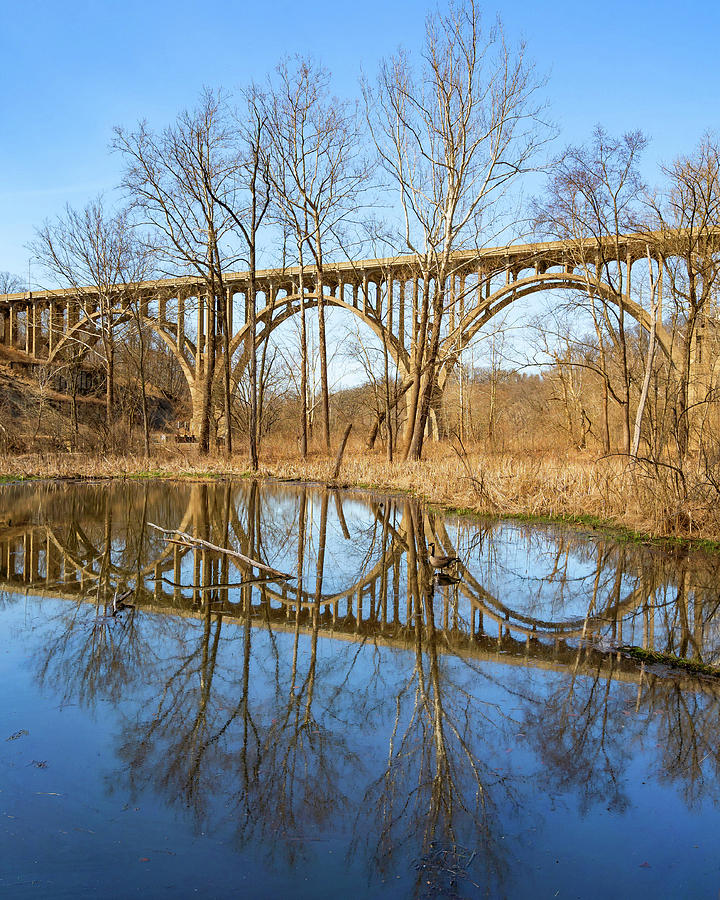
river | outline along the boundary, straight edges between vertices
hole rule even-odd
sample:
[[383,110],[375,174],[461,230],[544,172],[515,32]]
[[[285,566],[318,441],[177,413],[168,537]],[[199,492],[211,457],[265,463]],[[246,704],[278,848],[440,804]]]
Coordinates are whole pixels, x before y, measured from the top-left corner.
[[[472,519],[432,513],[412,499],[251,480],[206,483],[154,481],[9,484],[0,487],[0,894],[4,897],[246,896],[251,897],[597,897],[651,892],[658,897],[715,897],[720,887],[716,834],[720,796],[720,680],[638,663],[616,650],[629,644],[715,664],[720,661],[720,558],[697,551],[622,543],[575,529]],[[428,562],[430,543],[457,560],[438,576]],[[272,573],[208,546],[208,542],[263,563]]]

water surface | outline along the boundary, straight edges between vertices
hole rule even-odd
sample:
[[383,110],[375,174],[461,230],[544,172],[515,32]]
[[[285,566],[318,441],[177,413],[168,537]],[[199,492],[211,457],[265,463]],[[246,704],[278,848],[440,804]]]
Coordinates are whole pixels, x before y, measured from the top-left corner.
[[[406,499],[255,482],[197,483],[7,485],[0,489],[0,894],[11,897],[155,896],[362,897],[589,897],[647,892],[670,897],[718,896],[720,868],[716,847],[720,750],[719,686],[716,682],[643,667],[608,650],[620,644],[632,644],[718,663],[719,560],[703,554],[618,544],[572,530],[443,518]],[[291,577],[263,577],[238,558],[168,540],[175,529],[264,562]],[[429,542],[458,559],[448,579],[436,579],[427,561]]]

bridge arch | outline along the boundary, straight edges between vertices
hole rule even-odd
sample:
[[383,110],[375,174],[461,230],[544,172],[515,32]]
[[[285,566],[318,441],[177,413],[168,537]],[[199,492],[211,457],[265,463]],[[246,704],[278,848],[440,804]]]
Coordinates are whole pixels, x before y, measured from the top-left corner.
[[[483,302],[466,314],[459,325],[444,341],[443,345],[448,363],[441,371],[441,383],[439,387],[443,389],[462,349],[474,338],[489,321],[513,303],[537,293],[559,290],[573,290],[587,295],[589,290],[593,291],[605,302],[622,308],[645,330],[649,332],[652,326],[650,313],[626,295],[621,298],[605,283],[595,283],[589,286],[585,277],[569,272],[533,273],[533,275],[510,282],[489,295]],[[663,325],[659,321],[656,325],[656,339],[672,366],[677,367],[681,360],[681,350]],[[453,346],[457,352],[452,353]]]
[[[410,359],[409,354],[398,338],[379,319],[360,308],[334,295],[324,295],[325,305],[344,310],[352,314],[371,329],[380,340],[387,343],[388,351],[403,377],[409,374]],[[267,340],[275,329],[301,312],[301,297],[299,293],[292,293],[270,302],[257,313],[257,322],[261,329],[257,337],[257,345]],[[234,336],[230,344],[231,359],[244,344],[243,350],[233,368],[233,378],[235,385],[249,360],[249,341],[250,323],[245,323]],[[318,295],[314,293],[306,293],[304,297],[305,310],[316,309],[318,305]]]

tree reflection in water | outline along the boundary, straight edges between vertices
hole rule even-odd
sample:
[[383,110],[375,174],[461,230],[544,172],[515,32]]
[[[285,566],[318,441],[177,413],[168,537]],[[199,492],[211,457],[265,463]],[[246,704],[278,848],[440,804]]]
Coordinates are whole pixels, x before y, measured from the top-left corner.
[[[579,537],[572,531],[443,521],[411,501],[329,493],[313,487],[223,483],[175,486],[170,492],[162,485],[43,487],[12,494],[18,516],[0,535],[0,586],[7,599],[15,587],[63,598],[62,612],[46,624],[47,637],[34,662],[42,687],[90,709],[101,699],[123,707],[115,749],[122,768],[108,783],[135,796],[150,788],[168,804],[189,809],[199,829],[230,817],[237,847],[262,846],[270,859],[292,866],[323,836],[345,834],[350,859],[364,858],[376,878],[416,865],[414,892],[469,889],[479,881],[503,892],[529,795],[574,796],[583,816],[597,806],[624,813],[632,802],[627,778],[637,747],[654,750],[657,779],[675,787],[690,808],[709,798],[719,803],[719,686],[683,677],[666,677],[596,648],[626,641],[715,662],[720,650],[716,623],[718,562],[700,554],[668,554]],[[251,567],[225,555],[168,544],[147,523],[183,530],[294,574],[289,582],[258,581]],[[434,579],[427,560],[429,542],[460,558],[459,581]],[[529,764],[515,770],[500,752],[506,746],[523,746]],[[136,609],[112,616],[112,597],[131,589]],[[504,837],[512,820],[518,822],[512,852]]]

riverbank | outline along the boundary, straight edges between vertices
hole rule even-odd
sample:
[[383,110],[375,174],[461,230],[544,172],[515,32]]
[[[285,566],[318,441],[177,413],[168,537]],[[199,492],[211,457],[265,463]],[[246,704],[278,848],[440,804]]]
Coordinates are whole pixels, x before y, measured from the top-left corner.
[[[671,477],[672,473],[650,471],[643,465],[630,465],[624,457],[596,458],[579,454],[575,456],[474,452],[461,456],[446,444],[432,445],[423,461],[388,463],[381,455],[350,445],[346,452],[337,484],[410,494],[440,508],[487,516],[503,516],[532,520],[574,522],[589,527],[618,531],[623,537],[639,539],[669,538],[720,543],[720,496],[702,473],[684,472],[684,481]],[[193,477],[245,477],[251,474],[244,448],[230,459],[218,454],[201,457],[191,444],[158,448],[152,457],[75,454],[24,454],[0,457],[0,479],[9,480],[32,478]],[[264,451],[258,475],[265,477],[329,483],[334,466],[334,455],[313,451],[305,461],[280,446]]]

